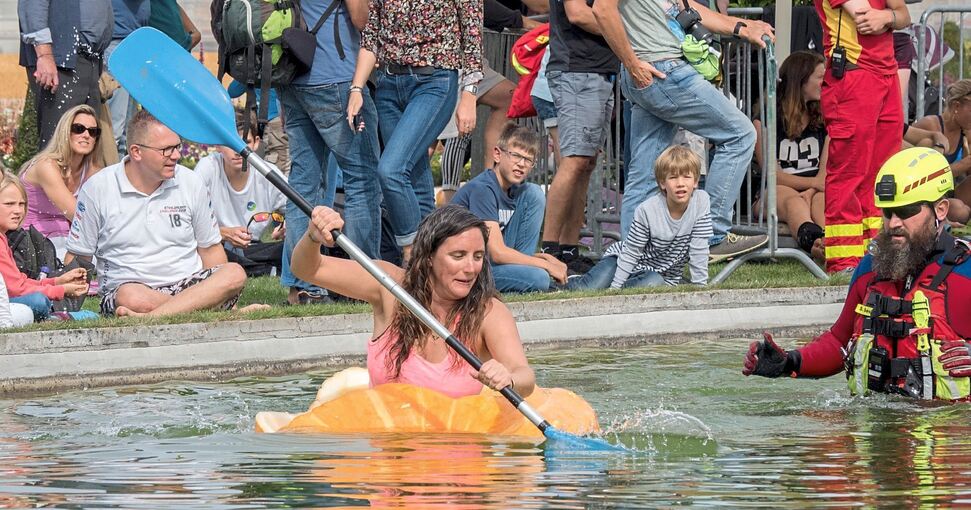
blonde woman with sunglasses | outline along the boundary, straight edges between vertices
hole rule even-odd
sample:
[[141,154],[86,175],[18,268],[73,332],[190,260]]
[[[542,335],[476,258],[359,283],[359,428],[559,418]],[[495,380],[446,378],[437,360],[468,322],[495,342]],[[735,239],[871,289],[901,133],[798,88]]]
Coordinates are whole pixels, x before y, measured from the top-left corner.
[[95,173],[108,164],[115,164],[101,139],[102,130],[95,111],[89,105],[79,105],[66,111],[59,121],[52,137],[44,149],[21,167],[18,173],[28,197],[28,210],[23,224],[24,228],[32,226],[54,243],[58,258],[64,260],[66,241],[75,210],[77,194],[82,184]]

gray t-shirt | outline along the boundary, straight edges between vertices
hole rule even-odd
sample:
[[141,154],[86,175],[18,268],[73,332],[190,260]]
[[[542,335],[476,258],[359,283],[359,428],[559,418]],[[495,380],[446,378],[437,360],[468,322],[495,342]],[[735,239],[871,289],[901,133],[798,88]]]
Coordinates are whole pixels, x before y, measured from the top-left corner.
[[683,31],[674,19],[680,9],[674,0],[620,0],[619,9],[631,45],[638,58],[644,61],[651,62],[667,59],[678,58],[682,56],[680,45],[683,38]]

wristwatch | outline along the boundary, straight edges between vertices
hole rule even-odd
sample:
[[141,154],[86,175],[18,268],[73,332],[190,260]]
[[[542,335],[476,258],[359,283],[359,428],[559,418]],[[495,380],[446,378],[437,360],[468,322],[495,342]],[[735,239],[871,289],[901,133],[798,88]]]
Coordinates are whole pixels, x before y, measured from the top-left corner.
[[737,37],[740,35],[741,28],[747,26],[747,24],[741,21],[738,21],[734,27],[732,34]]
[[471,84],[463,86],[462,90],[469,93],[473,95],[477,95],[478,88],[477,84]]

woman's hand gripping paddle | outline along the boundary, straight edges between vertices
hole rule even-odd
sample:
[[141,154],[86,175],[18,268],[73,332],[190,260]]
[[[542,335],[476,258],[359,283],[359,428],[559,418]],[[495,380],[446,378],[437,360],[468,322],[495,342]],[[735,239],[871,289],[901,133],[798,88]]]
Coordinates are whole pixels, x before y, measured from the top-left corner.
[[[164,124],[184,138],[199,143],[228,146],[240,154],[309,217],[313,207],[263,160],[248,148],[236,131],[233,106],[226,91],[215,77],[189,53],[160,31],[148,27],[135,30],[119,44],[108,61],[109,70],[137,101]],[[430,313],[346,237],[334,230],[335,242],[350,256],[363,267],[476,370],[481,368],[482,362]],[[583,437],[557,430],[546,421],[513,389],[506,387],[500,391],[526,418],[541,430],[548,439],[557,443],[556,448],[586,450],[623,450],[601,439]]]

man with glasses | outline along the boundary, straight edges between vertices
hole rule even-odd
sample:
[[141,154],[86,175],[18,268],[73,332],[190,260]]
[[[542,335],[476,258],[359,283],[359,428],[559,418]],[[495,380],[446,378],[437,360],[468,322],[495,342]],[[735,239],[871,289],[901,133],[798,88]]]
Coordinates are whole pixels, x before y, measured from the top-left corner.
[[81,188],[67,245],[67,259],[97,257],[97,269],[102,296],[101,311],[103,315],[165,315],[204,309],[233,309],[246,280],[246,275],[240,265],[227,262],[209,193],[200,178],[190,170],[177,164],[181,154],[181,140],[177,134],[162,124],[147,111],[141,110],[134,115],[128,126],[128,155],[120,163],[107,167],[88,180]]
[[494,168],[483,172],[459,189],[451,203],[463,206],[485,221],[490,230],[487,249],[497,290],[501,292],[528,292],[549,290],[551,277],[561,284],[565,283],[568,267],[553,255],[536,252],[543,220],[545,198],[541,188],[537,184],[525,182],[534,165],[539,142],[535,132],[509,122],[503,130],[493,150]]
[[786,351],[777,346],[768,332],[762,342],[753,342],[745,358],[743,374],[768,377],[793,376],[818,378],[833,375],[847,368],[851,393],[860,394],[877,391],[924,399],[967,400],[971,389],[971,345],[967,340],[971,335],[971,249],[967,241],[955,238],[945,229],[950,197],[954,188],[951,170],[944,156],[929,148],[912,148],[901,151],[887,160],[876,176],[875,203],[882,210],[883,226],[856,270],[841,314],[831,329],[799,349]]

